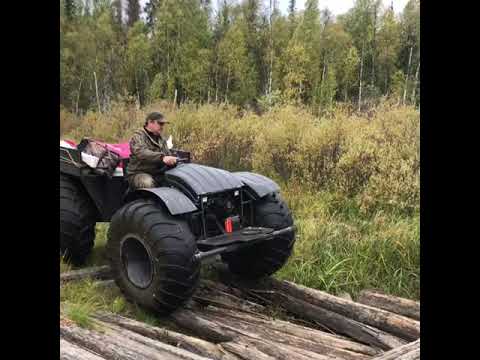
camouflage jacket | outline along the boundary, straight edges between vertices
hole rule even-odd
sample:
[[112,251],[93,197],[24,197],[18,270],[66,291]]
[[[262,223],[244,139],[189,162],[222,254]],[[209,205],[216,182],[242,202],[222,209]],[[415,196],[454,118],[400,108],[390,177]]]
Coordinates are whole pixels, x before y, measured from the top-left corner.
[[130,158],[127,170],[128,177],[141,173],[147,173],[151,175],[158,175],[164,166],[163,159],[164,155],[171,155],[171,153],[167,146],[166,140],[164,140],[161,136],[155,137],[150,134],[142,127],[135,132],[130,141],[130,149],[131,151]]

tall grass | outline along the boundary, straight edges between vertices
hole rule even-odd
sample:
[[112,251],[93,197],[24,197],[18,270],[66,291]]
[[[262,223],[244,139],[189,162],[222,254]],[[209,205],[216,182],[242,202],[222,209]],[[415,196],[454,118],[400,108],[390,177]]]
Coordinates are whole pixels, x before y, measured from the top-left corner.
[[[253,113],[239,111],[233,106],[195,105],[189,104],[173,111],[169,104],[162,103],[140,110],[125,104],[119,104],[106,114],[88,113],[73,126],[67,126],[63,137],[78,140],[87,136],[113,142],[128,140],[135,129],[143,124],[146,113],[152,110],[163,111],[171,122],[169,131],[173,136],[175,147],[191,151],[195,162],[232,170],[245,170],[258,172],[273,178],[281,184],[284,196],[292,210],[299,229],[294,255],[286,266],[278,273],[279,277],[335,293],[345,291],[354,294],[363,288],[375,287],[392,294],[418,299],[420,295],[419,258],[419,208],[420,190],[419,131],[420,119],[418,111],[410,107],[398,107],[384,102],[368,115],[352,113],[340,108],[327,118],[317,118],[303,108],[288,106],[274,108],[260,116]],[[94,255],[94,262],[103,261]]]

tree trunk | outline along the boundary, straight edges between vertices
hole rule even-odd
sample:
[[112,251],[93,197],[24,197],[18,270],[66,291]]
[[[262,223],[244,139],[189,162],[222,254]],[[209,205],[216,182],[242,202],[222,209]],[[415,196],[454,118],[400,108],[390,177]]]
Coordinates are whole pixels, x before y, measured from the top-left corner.
[[326,71],[326,67],[325,58],[324,61],[322,73],[320,85],[319,103],[318,112],[320,116],[322,105],[323,87],[323,85]]
[[379,309],[337,297],[321,291],[309,288],[286,281],[280,281],[272,278],[268,280],[270,286],[283,293],[311,304],[337,313],[352,319],[391,333],[404,339],[413,341],[419,338],[420,334],[420,322],[380,309]]
[[153,354],[152,359],[170,359],[175,360],[179,359],[190,360],[212,360],[183,349],[177,346],[173,346],[159,341],[154,340],[142,335],[115,325],[97,320],[93,320],[105,334],[113,339],[113,341],[127,342],[131,341],[135,344],[131,348],[140,353],[149,354]]
[[400,339],[381,330],[369,326],[332,311],[323,308],[302,300],[286,295],[277,293],[273,296],[276,298],[277,304],[283,307],[290,312],[304,318],[318,323],[333,331],[346,335],[362,343],[377,347],[383,350],[388,350],[406,344]]
[[410,48],[410,51],[408,64],[406,78],[404,88],[403,96],[402,105],[405,105],[407,92],[408,85],[410,72],[412,55],[413,48],[413,44]]
[[222,344],[223,348],[232,354],[236,355],[239,358],[245,360],[249,360],[253,359],[258,360],[274,360],[276,359],[264,353],[253,347],[246,344],[239,343],[233,342],[227,342]]
[[274,0],[270,0],[269,5],[270,3],[270,8],[269,6],[270,12],[270,66],[269,70],[268,87],[267,94],[271,94],[272,90],[272,85],[273,67],[274,56],[273,35],[273,19],[274,3],[272,8],[272,2],[274,2]]
[[229,89],[230,73],[230,68],[228,68],[227,77],[226,87],[225,98],[225,103],[228,103],[228,93]]
[[221,350],[221,346],[196,338],[162,328],[155,327],[138,321],[113,314],[105,313],[98,313],[94,317],[105,322],[111,323],[149,338],[155,340],[195,353],[202,356],[209,357],[213,359],[221,359],[225,360],[230,359],[234,360],[237,357],[229,357]]
[[[202,312],[208,319],[216,322],[222,326],[227,327],[231,330],[247,336],[252,336],[248,334],[254,334],[262,339],[283,344],[297,348],[306,350],[317,354],[330,356],[348,360],[365,360],[370,358],[370,355],[363,354],[344,349],[336,348],[331,342],[323,340],[322,342],[313,341],[306,338],[291,334],[287,332],[281,327],[272,325],[267,321],[256,321],[242,314],[233,317],[226,315],[224,309],[220,309],[213,307],[209,307]],[[376,352],[372,348],[373,355]]]
[[219,65],[219,61],[218,54],[217,55],[215,70],[215,103],[218,104],[219,83],[219,78],[218,73],[219,73],[218,69]]
[[382,309],[401,315],[417,320],[420,320],[420,302],[388,295],[366,290],[360,292],[357,302],[373,307]]
[[312,343],[316,346],[321,346],[332,347],[341,350],[345,350],[356,353],[372,356],[378,354],[378,351],[369,346],[357,343],[339,336],[335,335],[311,328],[306,327],[285,321],[259,315],[256,316],[247,314],[243,312],[226,309],[217,308],[213,306],[209,306],[205,311],[208,314],[213,314],[222,319],[230,319],[231,322],[238,321],[249,322],[252,326],[256,326],[276,334],[280,334],[277,338],[281,338],[285,334],[293,336],[310,344]]
[[105,279],[111,279],[112,275],[111,268],[106,265],[104,266],[92,267],[83,269],[66,272],[60,274],[60,282],[64,282],[76,280],[81,280],[86,278]]
[[397,348],[389,351],[381,355],[372,358],[372,360],[420,360],[420,339],[415,341]]
[[244,299],[241,299],[234,295],[220,290],[215,286],[214,288],[210,282],[201,281],[199,287],[193,296],[194,300],[200,303],[217,306],[224,308],[236,310],[251,313],[258,314],[258,312],[264,311],[265,307],[259,304],[254,303]]
[[95,71],[93,72],[95,84],[96,96],[97,104],[99,113],[101,113],[100,101],[99,99],[98,86],[96,73]]
[[414,105],[416,105],[416,101],[415,97],[416,93],[416,89],[418,84],[418,78],[420,66],[420,60],[419,60],[415,74],[414,86],[413,87],[411,99],[411,103]]
[[375,64],[376,56],[376,36],[377,16],[378,9],[377,8],[377,4],[373,4],[374,8],[373,25],[373,29],[372,50],[372,75],[371,82],[372,86],[375,86],[376,79],[375,75],[376,75],[375,71],[375,67],[376,63]]
[[173,102],[172,107],[172,111],[176,108],[177,102],[177,89],[175,89]]
[[71,343],[61,338],[60,339],[60,359],[63,360],[105,360],[105,358],[99,356],[78,346]]
[[[128,339],[119,339],[107,333],[102,333],[95,331],[85,329],[73,324],[68,325],[60,324],[60,335],[68,341],[98,354],[109,360],[112,359],[138,360],[140,355],[141,357],[155,359],[162,359],[162,357],[152,349],[150,349],[143,345]],[[168,357],[168,359],[172,359],[172,357]]]
[[137,97],[137,101],[139,105],[141,104],[140,99],[140,93],[138,83],[137,72],[135,71],[134,77],[135,81],[135,85]]
[[81,92],[82,82],[83,84],[83,78],[82,78],[79,85],[77,97],[75,107],[75,113],[78,118],[78,112],[79,100]]
[[180,309],[171,314],[169,317],[177,326],[188,329],[193,333],[201,338],[215,343],[228,341],[232,340],[232,337],[224,333],[218,325],[199,316],[193,312],[189,310],[185,309]]
[[358,105],[358,111],[362,110],[361,109],[362,93],[362,85],[363,75],[364,57],[365,45],[365,41],[364,39],[362,47],[361,64],[360,68],[359,85]]

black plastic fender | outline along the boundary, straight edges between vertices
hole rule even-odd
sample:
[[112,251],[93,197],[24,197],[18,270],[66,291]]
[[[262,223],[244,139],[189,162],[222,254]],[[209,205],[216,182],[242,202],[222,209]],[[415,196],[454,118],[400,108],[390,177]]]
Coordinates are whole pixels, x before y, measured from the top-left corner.
[[187,186],[192,189],[194,193],[198,196],[217,193],[241,188],[243,185],[242,181],[232,173],[225,170],[198,164],[189,163],[187,164],[180,164],[175,167],[165,172],[165,177],[167,181],[172,180]]
[[130,201],[142,196],[143,195],[148,195],[153,194],[163,202],[169,211],[171,215],[177,215],[189,213],[198,210],[195,204],[185,195],[177,189],[168,187],[158,187],[156,188],[150,188],[140,189],[136,190],[128,195],[127,201]]
[[249,188],[260,198],[261,198],[269,194],[275,192],[279,192],[280,188],[277,183],[270,179],[262,175],[250,172],[234,172],[233,174],[235,175]]

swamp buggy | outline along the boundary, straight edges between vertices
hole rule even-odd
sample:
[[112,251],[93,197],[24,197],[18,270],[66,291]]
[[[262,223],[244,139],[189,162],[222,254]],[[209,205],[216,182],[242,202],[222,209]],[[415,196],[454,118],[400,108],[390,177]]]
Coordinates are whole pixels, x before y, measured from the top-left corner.
[[122,154],[113,174],[103,175],[87,164],[81,146],[61,141],[60,149],[60,252],[65,260],[75,265],[82,265],[93,248],[95,236],[95,223],[100,222],[110,222],[107,238],[106,251],[116,283],[127,299],[160,313],[168,313],[182,305],[192,296],[198,282],[202,260],[217,255],[227,264],[231,272],[243,278],[254,279],[273,274],[283,266],[291,254],[295,240],[295,229],[290,211],[280,195],[278,185],[269,178],[251,172],[231,172],[190,162],[190,152],[172,150],[181,161],[174,167],[166,167],[158,187],[131,191],[126,180],[129,149]]

